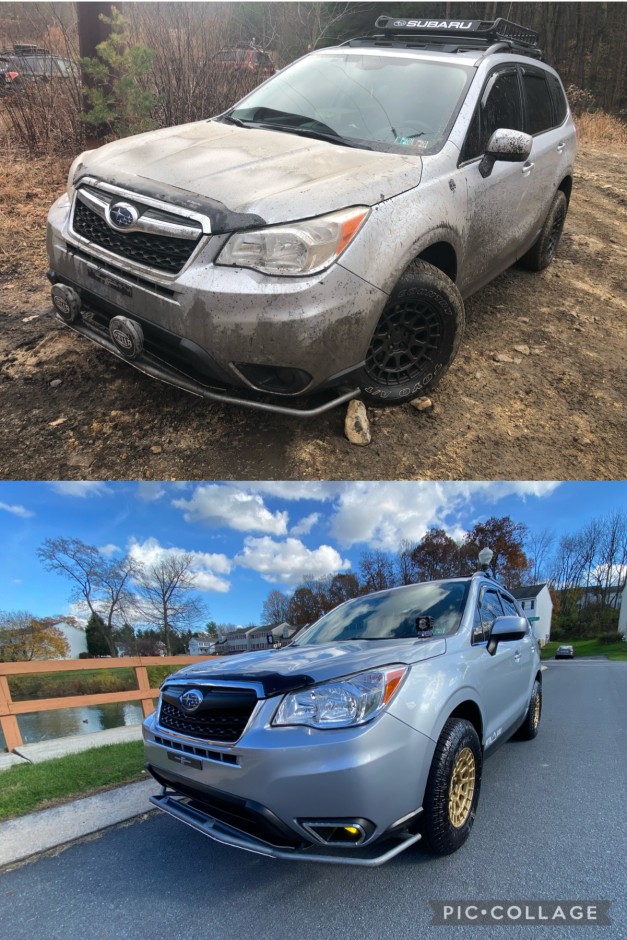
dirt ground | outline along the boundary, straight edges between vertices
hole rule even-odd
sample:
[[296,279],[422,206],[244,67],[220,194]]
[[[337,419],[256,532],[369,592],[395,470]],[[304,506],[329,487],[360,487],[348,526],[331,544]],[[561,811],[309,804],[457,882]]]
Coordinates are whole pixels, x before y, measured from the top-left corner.
[[407,405],[394,409],[368,409],[373,439],[368,447],[353,446],[344,438],[344,406],[315,419],[288,418],[212,404],[156,382],[65,329],[53,319],[47,282],[43,226],[46,206],[64,185],[61,167],[42,164],[38,180],[12,178],[14,211],[9,219],[0,179],[0,223],[5,233],[0,250],[0,478],[51,479],[527,479],[625,478],[627,465],[627,173],[624,154],[585,147],[579,153],[572,202],[558,257],[552,266],[540,275],[513,268],[467,302],[467,331],[458,358],[432,396],[434,409],[422,413]]

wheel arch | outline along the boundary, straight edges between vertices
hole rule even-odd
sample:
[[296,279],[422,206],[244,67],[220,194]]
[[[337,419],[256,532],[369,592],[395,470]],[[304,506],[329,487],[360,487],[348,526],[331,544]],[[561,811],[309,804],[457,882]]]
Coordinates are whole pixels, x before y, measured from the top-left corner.
[[564,193],[569,204],[570,200],[573,184],[573,177],[569,175],[564,177],[558,186],[558,190],[564,192]]
[[449,241],[443,240],[439,240],[425,248],[418,254],[415,260],[421,260],[426,262],[437,268],[455,283],[457,281],[458,265],[457,253],[454,246]]
[[470,689],[465,689],[453,698],[441,709],[439,719],[433,730],[433,739],[438,740],[447,721],[451,718],[459,718],[469,721],[477,732],[482,748],[483,744],[484,722],[481,707]]

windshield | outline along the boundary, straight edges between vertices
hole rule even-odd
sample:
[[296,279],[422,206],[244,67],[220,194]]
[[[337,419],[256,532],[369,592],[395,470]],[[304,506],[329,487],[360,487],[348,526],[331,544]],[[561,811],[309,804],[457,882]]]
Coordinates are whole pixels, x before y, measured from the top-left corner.
[[227,117],[248,124],[307,130],[379,150],[401,153],[429,154],[441,149],[472,75],[472,68],[456,63],[427,61],[407,56],[365,53],[334,52],[313,54],[293,64],[247,96],[228,113]]
[[294,643],[295,646],[317,645],[358,639],[383,640],[449,635],[456,632],[460,624],[469,588],[469,581],[445,582],[430,582],[358,598],[347,602],[324,616]]

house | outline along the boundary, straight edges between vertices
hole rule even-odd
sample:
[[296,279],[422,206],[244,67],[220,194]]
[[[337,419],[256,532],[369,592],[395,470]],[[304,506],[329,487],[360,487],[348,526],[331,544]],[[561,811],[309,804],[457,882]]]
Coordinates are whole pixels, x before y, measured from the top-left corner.
[[215,655],[217,639],[215,636],[211,636],[207,634],[199,634],[199,635],[190,639],[189,644],[189,654],[193,656],[208,655]]
[[65,658],[72,659],[78,659],[80,653],[87,653],[87,642],[85,630],[82,628],[74,626],[64,621],[60,621],[53,625],[63,634],[69,645],[69,652]]
[[268,649],[278,648],[284,645],[292,639],[299,630],[286,623],[247,627],[239,627],[226,634],[218,627],[219,639],[214,643],[216,655],[224,655]]
[[550,640],[552,612],[553,605],[547,582],[521,587],[509,591],[519,603],[532,628],[534,635],[542,647]]

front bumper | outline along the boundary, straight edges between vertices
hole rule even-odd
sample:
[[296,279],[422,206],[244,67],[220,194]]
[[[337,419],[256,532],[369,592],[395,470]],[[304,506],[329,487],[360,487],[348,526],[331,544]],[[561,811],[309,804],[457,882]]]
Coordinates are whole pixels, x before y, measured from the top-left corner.
[[165,786],[159,795],[150,797],[150,802],[163,811],[219,843],[275,859],[306,861],[333,864],[341,864],[365,867],[378,867],[420,840],[422,834],[403,831],[390,835],[388,842],[392,843],[383,851],[379,851],[379,845],[374,846],[369,850],[353,851],[350,855],[345,851],[336,851],[333,855],[333,850],[321,851],[320,847],[307,845],[291,848],[279,848],[243,832],[213,817],[190,804],[189,800],[174,793],[168,793]]
[[[52,281],[75,288],[87,314],[70,325],[73,329],[115,354],[120,355],[108,337],[108,322],[113,316],[124,315],[140,324],[151,341],[132,365],[149,375],[200,396],[275,411],[314,415],[354,396],[357,391],[350,374],[362,366],[375,327],[388,295],[336,263],[320,275],[301,278],[268,277],[249,270],[217,266],[213,263],[228,236],[207,236],[177,276],[166,276],[111,254],[75,235],[70,227],[71,203],[65,195],[52,206],[48,219],[48,252]],[[337,389],[329,401],[312,408],[299,409],[299,398],[322,389]],[[300,375],[295,387],[284,387],[267,372],[276,369]]]
[[[210,744],[162,729],[154,712],[143,724],[147,768],[164,789],[154,804],[216,840],[275,858],[354,859],[350,864],[380,864],[420,839],[415,830],[435,743],[388,713],[359,728],[319,731],[303,727],[272,727],[270,723],[278,701],[270,699],[260,702],[251,723],[237,743],[229,746]],[[337,848],[312,832],[311,821],[363,820],[367,835],[356,844]]]

